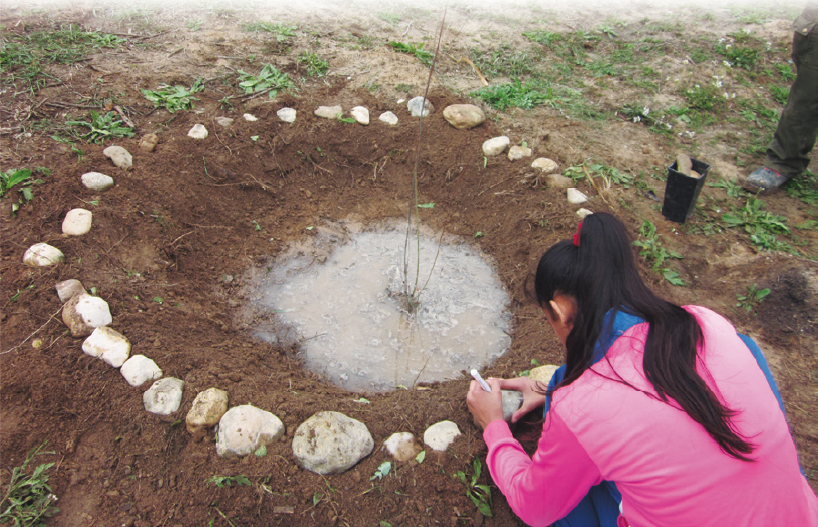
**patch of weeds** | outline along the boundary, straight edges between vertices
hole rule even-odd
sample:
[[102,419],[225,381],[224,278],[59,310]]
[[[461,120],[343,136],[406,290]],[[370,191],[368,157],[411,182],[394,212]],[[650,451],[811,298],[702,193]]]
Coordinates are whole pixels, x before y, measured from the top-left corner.
[[400,83],[395,86],[395,90],[399,92],[407,93],[407,94],[411,92],[416,86],[415,85],[407,84]]
[[694,63],[698,64],[703,63],[709,61],[712,57],[711,53],[707,50],[698,47],[691,50],[690,54],[690,58]]
[[[8,191],[17,185],[25,185],[18,189],[20,196],[17,203],[12,203],[11,208],[13,216],[23,206],[33,200],[32,184],[42,184],[43,180],[39,178],[32,180],[32,171],[28,169],[13,169],[6,172],[0,171],[0,200],[4,197]],[[50,170],[43,167],[37,167],[36,172],[44,177],[50,176]]]
[[814,204],[818,203],[818,175],[814,174],[809,170],[800,177],[792,178],[787,185],[787,192],[789,196],[799,199],[808,204]]
[[709,187],[725,189],[727,197],[735,199],[748,197],[750,194],[737,183],[733,181],[725,179],[720,179],[717,181],[709,181],[705,184]]
[[192,19],[187,21],[187,28],[192,32],[198,31],[201,27],[203,22],[200,20],[194,20]]
[[401,16],[395,13],[389,12],[381,12],[377,14],[378,18],[394,26],[400,22]]
[[764,202],[758,198],[750,196],[742,209],[734,209],[729,213],[722,215],[721,219],[728,227],[743,228],[745,232],[751,236],[751,243],[760,248],[770,250],[781,250],[774,237],[769,236],[777,234],[789,234],[790,230],[786,224],[787,218],[763,210]]
[[655,225],[648,220],[644,220],[642,225],[639,230],[639,234],[643,239],[634,241],[633,245],[640,248],[640,255],[651,264],[653,269],[659,272],[670,282],[674,285],[684,285],[684,282],[678,278],[678,273],[666,268],[662,268],[663,264],[670,259],[683,259],[682,255],[664,248],[660,240],[661,235],[657,234]]
[[790,88],[783,86],[770,86],[770,92],[774,99],[781,104],[786,105],[789,96]]
[[492,502],[491,495],[491,488],[487,485],[476,484],[481,474],[482,464],[479,459],[475,458],[473,465],[474,473],[470,476],[462,471],[457,471],[455,477],[466,487],[466,495],[470,498],[482,515],[489,517],[493,516],[491,509]]
[[738,302],[735,307],[743,308],[748,314],[772,292],[769,288],[759,289],[757,285],[754,283],[746,288],[746,294],[738,294],[736,295]]
[[238,70],[239,78],[239,86],[247,94],[258,93],[268,91],[270,98],[275,98],[280,90],[295,90],[295,85],[287,73],[281,72],[270,64],[264,64],[263,68],[257,76],[252,75],[242,70]]
[[721,110],[724,104],[723,99],[718,88],[712,85],[704,85],[696,84],[691,88],[683,90],[682,94],[688,102],[690,108],[709,112]]
[[553,96],[551,88],[543,83],[535,81],[524,83],[517,79],[511,83],[485,87],[470,93],[471,96],[476,97],[498,110],[502,111],[509,107],[516,107],[524,109],[530,109],[543,104],[552,100]]
[[29,452],[21,466],[13,468],[6,486],[6,491],[0,501],[0,523],[5,524],[10,521],[14,526],[25,526],[40,527],[46,525],[45,519],[51,517],[60,510],[52,505],[57,499],[48,484],[49,475],[47,473],[55,463],[46,463],[38,465],[31,474],[27,474],[28,466],[36,456],[44,454],[53,454],[53,452],[41,452],[47,443],[43,443]]
[[47,67],[54,64],[73,64],[85,58],[87,54],[102,48],[114,48],[126,42],[126,38],[104,33],[83,31],[77,26],[69,25],[53,30],[40,31],[26,35],[4,34],[0,52],[0,83],[14,85],[21,81],[26,83],[26,89],[32,93],[44,87],[51,81],[61,84],[61,80],[46,71]]
[[305,66],[307,70],[307,75],[313,77],[320,77],[325,75],[329,69],[328,61],[321,59],[317,54],[310,52],[304,52],[297,57],[299,63]]
[[424,44],[422,43],[416,45],[411,43],[403,43],[394,41],[390,41],[389,44],[395,51],[402,53],[413,55],[423,64],[428,67],[430,67],[434,58],[434,54],[424,49]]
[[796,77],[796,72],[790,64],[782,63],[776,63],[774,66],[777,71],[783,80],[789,81],[793,81]]
[[163,84],[159,86],[159,89],[154,91],[145,89],[141,89],[142,94],[157,107],[165,108],[170,113],[180,110],[192,110],[194,106],[194,101],[199,100],[192,95],[205,89],[202,79],[198,78],[189,89],[182,86],[171,86]]
[[534,58],[530,55],[528,50],[517,50],[508,45],[502,45],[497,49],[490,52],[483,52],[473,49],[470,52],[470,58],[483,74],[489,78],[501,76],[514,77],[518,77],[528,75],[535,73],[533,66]]
[[235,476],[213,476],[205,482],[208,484],[212,484],[219,488],[223,488],[226,486],[231,486],[235,484],[237,486],[252,486],[250,481],[245,475],[239,475]]
[[252,22],[243,25],[241,28],[245,31],[250,32],[263,32],[272,33],[276,41],[280,43],[286,42],[291,37],[296,36],[295,31],[299,28],[296,26],[292,26],[281,23],[259,22]]
[[76,127],[89,129],[84,133],[74,131],[74,136],[89,143],[100,144],[109,139],[124,137],[132,137],[135,135],[132,128],[126,125],[117,113],[112,111],[101,115],[92,109],[90,121],[66,121],[66,125]]
[[523,35],[531,41],[546,45],[550,45],[561,40],[561,34],[545,30],[539,30],[532,32],[524,32]]

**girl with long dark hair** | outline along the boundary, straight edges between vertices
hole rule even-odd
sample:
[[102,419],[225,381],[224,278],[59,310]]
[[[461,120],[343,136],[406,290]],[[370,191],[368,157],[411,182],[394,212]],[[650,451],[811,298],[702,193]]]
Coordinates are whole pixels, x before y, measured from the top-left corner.
[[[534,294],[552,328],[566,348],[566,360],[546,389],[531,379],[489,379],[490,393],[473,380],[467,398],[469,408],[481,428],[488,448],[487,463],[494,480],[517,515],[530,525],[592,526],[818,526],[818,500],[799,468],[797,454],[783,411],[783,405],[763,356],[754,341],[739,334],[727,320],[702,306],[677,306],[656,296],[640,278],[626,227],[610,213],[588,215],[572,239],[553,245],[540,259],[534,282]],[[524,403],[511,419],[515,421],[538,406],[545,406],[543,431],[533,458],[528,456],[513,437],[502,413],[501,390],[521,390]]]

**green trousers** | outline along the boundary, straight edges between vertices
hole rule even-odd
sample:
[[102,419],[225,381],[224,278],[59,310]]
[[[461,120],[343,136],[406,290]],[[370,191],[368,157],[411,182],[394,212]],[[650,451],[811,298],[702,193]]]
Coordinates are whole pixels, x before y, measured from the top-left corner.
[[813,26],[806,36],[796,31],[793,42],[793,60],[796,67],[797,75],[790,91],[788,100],[782,114],[772,141],[767,148],[765,165],[789,179],[804,173],[810,162],[809,155],[815,144],[818,131],[818,26]]

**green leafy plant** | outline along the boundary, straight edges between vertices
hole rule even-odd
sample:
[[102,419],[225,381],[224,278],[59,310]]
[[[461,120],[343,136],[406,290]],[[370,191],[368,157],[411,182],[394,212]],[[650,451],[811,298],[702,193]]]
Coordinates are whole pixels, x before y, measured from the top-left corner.
[[783,105],[786,105],[789,96],[790,90],[788,87],[782,86],[772,86],[770,89],[770,93],[776,101]]
[[75,132],[76,137],[84,140],[89,143],[99,144],[109,139],[134,136],[133,128],[126,126],[117,113],[112,111],[101,115],[92,109],[90,121],[66,121],[66,125],[88,129],[86,133]]
[[389,44],[393,49],[401,53],[413,55],[423,64],[428,67],[431,66],[434,54],[424,49],[424,43],[419,44],[403,43],[394,41],[390,41]]
[[380,480],[384,477],[388,475],[392,467],[391,462],[387,461],[381,464],[370,479],[370,481],[377,479]]
[[743,198],[749,196],[749,193],[741,187],[741,185],[733,181],[725,179],[719,179],[718,181],[708,182],[706,183],[709,187],[725,189],[727,196],[734,199]]
[[45,527],[46,523],[44,519],[49,518],[60,510],[52,505],[57,499],[48,484],[49,475],[47,473],[55,463],[46,463],[38,465],[31,474],[27,474],[28,466],[36,456],[44,454],[53,454],[53,452],[41,452],[47,443],[43,443],[29,452],[23,464],[18,467],[13,468],[0,504],[0,525],[10,522],[15,526]]
[[168,112],[173,113],[179,110],[192,110],[194,106],[194,101],[199,100],[192,95],[204,89],[202,78],[198,78],[190,88],[179,86],[160,85],[159,90],[154,91],[145,89],[141,89],[142,94],[157,107],[165,108]]
[[742,228],[749,234],[773,234],[780,233],[789,234],[790,230],[786,224],[787,218],[763,210],[765,205],[763,201],[755,197],[750,196],[742,209],[733,209],[731,213],[723,214],[721,219],[727,226],[737,228]]
[[242,70],[238,70],[239,78],[239,87],[247,94],[269,92],[269,97],[274,99],[277,95],[279,90],[295,90],[295,85],[287,73],[281,72],[270,64],[264,64],[258,75],[253,75]]
[[457,471],[455,476],[466,488],[466,494],[472,501],[479,511],[485,516],[492,517],[491,504],[491,488],[487,485],[476,484],[482,472],[482,464],[479,459],[475,458],[473,465],[474,473],[469,477],[464,471]]
[[524,109],[530,109],[550,101],[554,98],[551,88],[544,84],[532,81],[524,83],[517,79],[511,83],[484,87],[471,93],[472,97],[477,97],[496,109],[502,111],[509,107],[516,107]]
[[328,61],[321,59],[317,54],[310,52],[305,52],[300,54],[297,59],[299,63],[305,66],[307,70],[307,75],[313,77],[320,77],[325,75],[329,69]]
[[685,285],[677,272],[662,267],[665,262],[669,259],[683,259],[682,255],[673,251],[670,251],[663,247],[660,239],[661,235],[657,234],[655,225],[648,220],[644,220],[642,225],[638,231],[642,238],[633,242],[634,246],[640,247],[640,255],[652,264],[652,268],[656,271],[660,272],[664,278],[674,285],[681,286]]
[[246,476],[242,475],[238,475],[236,476],[213,476],[205,482],[208,484],[212,484],[219,488],[223,488],[226,486],[231,486],[235,484],[237,486],[251,486],[252,484]]
[[[42,184],[43,180],[39,178],[31,181],[32,173],[30,169],[14,169],[7,172],[0,171],[0,200],[4,197],[8,191],[18,184],[26,184],[18,190],[20,197],[16,203],[12,203],[12,213],[16,214],[20,207],[31,201],[33,197],[32,184]],[[50,170],[43,167],[37,167],[36,172],[44,176],[50,175]]]
[[736,295],[738,302],[736,306],[744,309],[748,314],[772,292],[769,288],[759,289],[757,285],[754,283],[746,288],[747,291],[745,295],[739,294]]

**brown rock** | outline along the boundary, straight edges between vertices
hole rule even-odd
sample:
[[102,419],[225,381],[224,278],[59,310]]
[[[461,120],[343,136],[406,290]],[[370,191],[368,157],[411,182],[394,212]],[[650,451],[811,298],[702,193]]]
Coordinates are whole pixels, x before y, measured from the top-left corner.
[[486,117],[484,112],[477,106],[470,104],[455,104],[447,107],[443,113],[444,118],[454,127],[458,129],[470,129],[483,123]]
[[144,151],[149,152],[153,152],[155,148],[159,141],[159,137],[155,134],[152,133],[144,135],[140,143],[140,148]]

